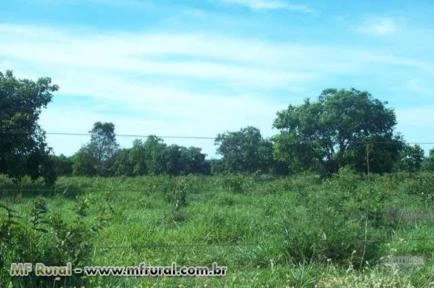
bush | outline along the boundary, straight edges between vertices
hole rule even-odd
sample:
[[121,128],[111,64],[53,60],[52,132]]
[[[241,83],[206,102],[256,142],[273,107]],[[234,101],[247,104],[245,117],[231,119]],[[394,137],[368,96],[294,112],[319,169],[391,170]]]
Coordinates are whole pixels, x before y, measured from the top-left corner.
[[329,261],[340,264],[349,264],[359,267],[363,266],[367,261],[371,262],[376,260],[380,257],[379,253],[381,246],[389,234],[387,230],[383,204],[386,197],[384,192],[370,185],[360,176],[347,169],[342,169],[339,174],[319,185],[319,189],[309,189],[309,183],[312,179],[303,183],[299,178],[297,187],[302,193],[298,195],[300,206],[295,206],[293,210],[287,212],[285,236],[286,240],[284,247],[286,252],[291,260],[296,263],[324,262]]
[[238,193],[245,193],[251,190],[253,183],[252,179],[250,177],[241,175],[233,174],[228,175],[222,176],[222,187],[229,192]]
[[379,257],[378,251],[385,240],[383,235],[368,225],[368,222],[361,219],[359,221],[347,219],[342,215],[328,208],[320,209],[316,208],[300,208],[290,212],[287,221],[284,247],[291,261],[297,264],[305,264],[315,262],[321,262],[325,263],[330,261],[337,264],[349,264],[359,268],[367,262],[375,261]]
[[419,196],[429,203],[434,203],[434,173],[420,173],[413,175],[413,177],[407,179],[405,187],[406,187],[408,193]]
[[170,203],[174,204],[176,209],[178,209],[187,205],[187,196],[190,194],[195,194],[200,190],[200,186],[198,178],[194,176],[185,176],[181,177],[172,178],[172,177],[168,178],[161,184],[161,188],[166,200]]
[[[18,215],[16,211],[3,204],[0,205],[2,212],[0,220],[0,287],[6,287],[11,283],[16,287],[55,287],[55,282],[58,282],[69,287],[77,286],[78,287],[86,284],[86,279],[72,273],[72,277],[57,278],[53,277],[37,277],[34,273],[30,273],[28,277],[11,277],[9,273],[11,263],[42,263],[48,266],[64,266],[69,262],[75,267],[82,267],[88,265],[92,249],[92,237],[96,227],[90,227],[83,222],[83,215],[77,215],[77,219],[71,223],[65,222],[60,215],[51,215],[48,210],[47,204],[43,198],[37,198],[34,202],[30,217],[29,222],[25,222]],[[78,214],[83,214],[83,207],[79,207]]]

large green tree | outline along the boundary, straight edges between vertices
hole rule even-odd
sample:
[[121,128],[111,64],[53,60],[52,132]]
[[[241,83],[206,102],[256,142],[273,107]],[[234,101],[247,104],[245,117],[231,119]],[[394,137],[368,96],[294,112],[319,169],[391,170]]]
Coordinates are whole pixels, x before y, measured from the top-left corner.
[[183,157],[182,157],[185,162],[184,169],[181,174],[209,174],[210,172],[210,166],[208,162],[206,160],[206,154],[202,153],[201,148],[190,146],[192,147],[185,148],[187,147],[182,147],[182,153]]
[[215,144],[219,146],[217,149],[217,153],[223,156],[222,162],[223,170],[229,172],[246,172],[251,173],[260,171],[264,172],[270,168],[273,159],[272,152],[272,145],[270,141],[263,139],[259,129],[251,126],[250,126],[235,132],[228,132],[218,135],[215,140]]
[[164,142],[162,138],[152,135],[147,138],[147,139],[142,146],[144,153],[145,164],[147,172],[152,175],[157,175],[165,173],[166,169],[166,150],[167,146]]
[[337,172],[341,167],[348,165],[359,171],[384,172],[389,172],[399,159],[403,143],[399,136],[394,135],[394,129],[396,122],[394,111],[386,107],[386,103],[374,98],[367,92],[354,89],[347,90],[327,89],[321,93],[316,102],[312,102],[308,99],[302,104],[298,106],[290,106],[285,110],[278,112],[273,126],[281,131],[275,138],[275,155],[278,160],[285,161],[294,171],[311,170],[326,174]]
[[205,161],[205,154],[201,153],[201,149],[196,147],[191,147],[187,148],[182,146],[175,145],[171,145],[166,148],[166,173],[170,175],[176,175],[199,174],[207,174],[209,169]]
[[116,154],[119,150],[119,146],[116,139],[115,131],[115,127],[113,123],[108,123],[96,122],[90,132],[91,138],[90,142],[77,153],[74,158],[74,174],[79,175],[86,175],[91,176],[95,175],[102,176],[109,176],[113,174],[112,167],[114,163]]
[[4,74],[0,72],[0,172],[17,179],[25,175],[30,175],[33,180],[42,176],[47,184],[51,184],[55,182],[56,177],[50,156],[51,148],[48,147],[45,141],[45,133],[38,124],[39,117],[42,109],[46,107],[53,97],[52,93],[58,90],[58,86],[51,84],[51,78],[40,78],[36,81],[24,79],[18,79],[13,75],[12,71],[7,71]]

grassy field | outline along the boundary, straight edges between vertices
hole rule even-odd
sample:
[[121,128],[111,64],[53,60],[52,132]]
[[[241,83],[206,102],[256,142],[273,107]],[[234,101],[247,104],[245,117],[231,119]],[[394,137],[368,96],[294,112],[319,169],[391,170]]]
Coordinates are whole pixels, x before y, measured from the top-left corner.
[[[15,185],[5,178],[0,178],[1,226],[0,242],[1,262],[0,287],[269,287],[430,287],[434,287],[434,201],[434,174],[393,174],[368,178],[343,170],[340,174],[328,179],[321,179],[314,175],[302,175],[284,178],[276,178],[269,176],[241,176],[237,175],[204,177],[190,176],[173,178],[154,176],[134,178],[60,178],[52,189],[37,183]],[[52,265],[62,265],[70,261],[77,267],[95,265],[133,266],[144,262],[149,265],[195,265],[210,266],[213,262],[229,268],[226,277],[164,277],[156,278],[98,277],[78,278],[8,277],[11,262],[41,262]],[[423,257],[423,263],[412,263],[412,256]]]

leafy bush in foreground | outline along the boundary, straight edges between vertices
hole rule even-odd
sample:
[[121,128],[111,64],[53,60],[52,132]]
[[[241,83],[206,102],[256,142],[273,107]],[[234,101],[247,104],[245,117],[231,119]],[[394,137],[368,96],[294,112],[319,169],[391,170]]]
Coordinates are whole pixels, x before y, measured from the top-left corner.
[[33,272],[25,277],[11,277],[9,274],[11,263],[42,263],[48,266],[64,266],[69,262],[75,267],[81,267],[88,264],[93,246],[92,241],[93,236],[92,227],[90,227],[83,222],[84,211],[85,207],[78,207],[77,214],[77,218],[72,223],[68,223],[59,215],[49,213],[46,201],[42,198],[37,198],[31,211],[28,224],[22,218],[18,216],[16,211],[3,204],[0,205],[1,214],[0,223],[0,287],[7,287],[10,283],[15,287],[56,287],[56,282],[63,286],[80,286],[86,284],[86,280],[74,275],[71,277],[37,277]]

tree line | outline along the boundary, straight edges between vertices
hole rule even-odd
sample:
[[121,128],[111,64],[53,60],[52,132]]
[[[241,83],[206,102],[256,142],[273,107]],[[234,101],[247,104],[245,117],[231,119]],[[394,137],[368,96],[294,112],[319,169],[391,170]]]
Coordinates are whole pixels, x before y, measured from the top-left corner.
[[58,86],[51,83],[51,78],[41,78],[36,81],[16,78],[10,70],[4,74],[0,72],[0,173],[8,175],[14,179],[19,179],[28,174],[33,180],[42,176],[47,184],[54,183],[57,176],[71,175],[90,176],[133,176],[166,174],[171,175],[230,173],[263,173],[285,175],[307,171],[311,171],[326,176],[335,173],[342,167],[349,167],[358,172],[387,173],[397,171],[416,172],[423,169],[434,171],[434,148],[426,158],[423,149],[418,145],[408,145],[402,136],[395,132],[397,121],[393,109],[387,107],[388,103],[374,98],[369,92],[352,89],[325,89],[316,100],[306,99],[302,105],[289,105],[286,109],[277,112],[273,126],[279,133],[269,138],[263,138],[259,129],[249,126],[236,131],[222,133],[216,136],[215,141],[217,152],[222,158],[208,160],[200,148],[166,144],[162,139],[156,136],[150,136],[145,140],[135,140],[131,148],[121,148],[117,142],[114,124],[97,122],[90,131],[91,141],[70,157],[54,155],[52,149],[47,146],[44,132],[38,124],[39,115],[52,99],[54,92],[58,90]]

